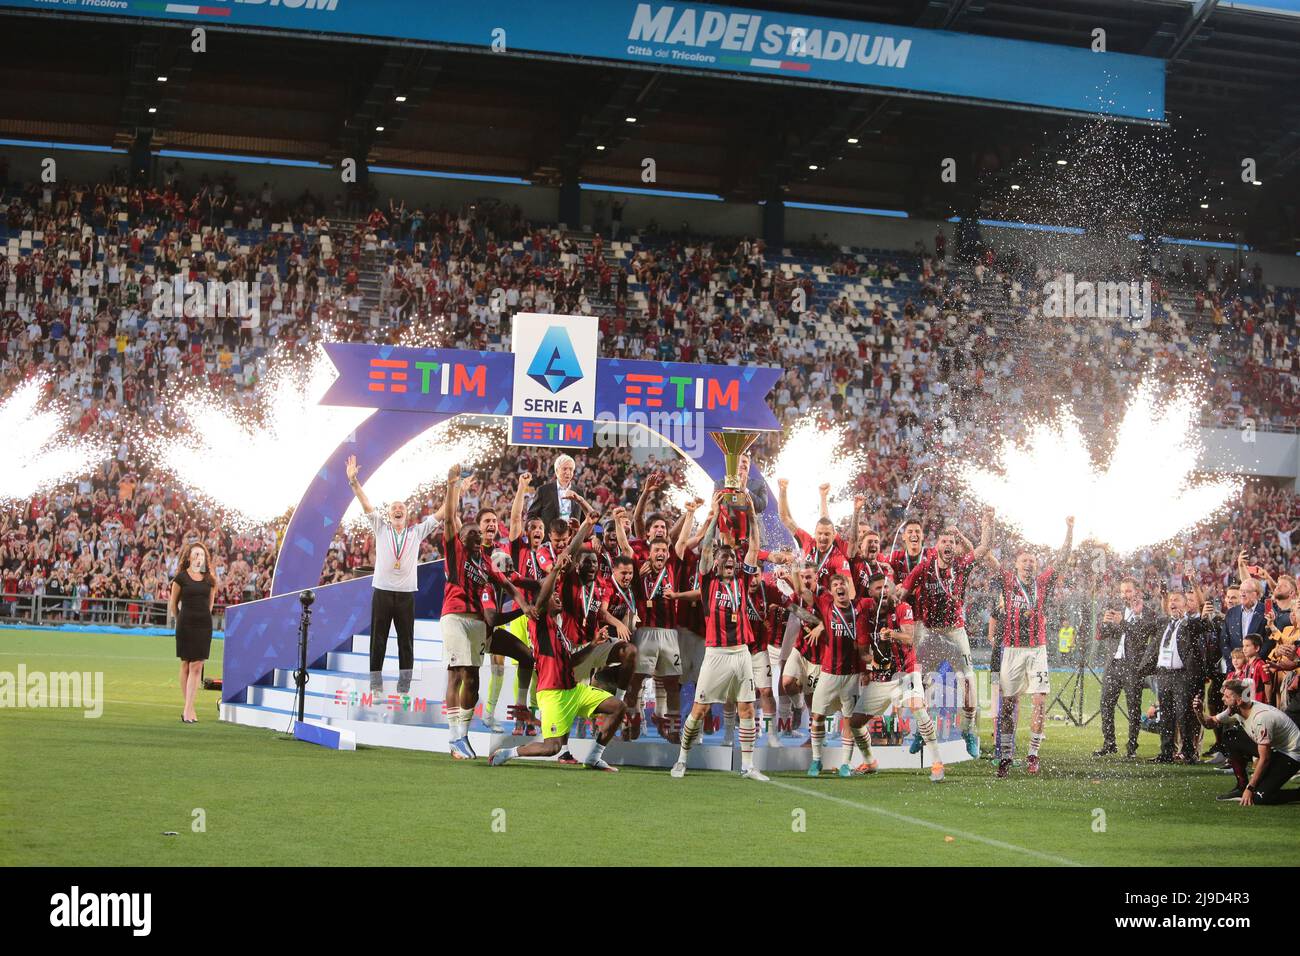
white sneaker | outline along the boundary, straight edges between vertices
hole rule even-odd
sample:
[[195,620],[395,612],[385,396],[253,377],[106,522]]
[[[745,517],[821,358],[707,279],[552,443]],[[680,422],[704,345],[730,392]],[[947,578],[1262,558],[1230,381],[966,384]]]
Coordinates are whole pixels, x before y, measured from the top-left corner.
[[773,748],[781,748],[784,746],[781,742],[779,734],[769,732],[765,737],[766,745]]
[[945,769],[942,762],[937,761],[932,764],[930,776],[930,781],[935,783],[944,781]]
[[584,766],[588,769],[610,772],[618,772],[619,768],[611,765],[602,758],[594,760],[589,760],[584,761]]
[[686,764],[681,761],[677,761],[670,770],[670,776],[674,778],[683,778],[686,774]]
[[496,719],[492,714],[484,715],[483,722],[490,733],[504,733],[504,728]]
[[754,780],[760,782],[768,782],[769,778],[759,770],[751,766],[751,767],[740,771],[740,776],[744,779]]
[[735,740],[735,733],[733,727],[728,726],[724,731],[721,743],[722,746],[734,746]]

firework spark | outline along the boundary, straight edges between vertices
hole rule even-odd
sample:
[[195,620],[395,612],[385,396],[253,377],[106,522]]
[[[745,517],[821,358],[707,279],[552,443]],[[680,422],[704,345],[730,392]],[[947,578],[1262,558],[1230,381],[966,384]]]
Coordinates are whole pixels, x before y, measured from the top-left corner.
[[194,493],[210,501],[238,523],[252,527],[274,521],[296,505],[315,474],[342,440],[372,414],[374,409],[319,405],[321,398],[338,373],[322,348],[317,347],[308,362],[287,355],[276,358],[259,384],[257,405],[251,409],[232,407],[229,396],[203,386],[188,391],[175,402],[186,427],[183,431],[151,435],[146,440],[150,455]]
[[842,424],[823,427],[813,418],[804,418],[788,430],[780,451],[762,472],[775,491],[779,478],[789,479],[788,493],[791,516],[804,528],[811,528],[820,515],[819,485],[830,483],[829,516],[837,523],[851,516],[853,507],[853,482],[867,466],[863,454],[855,449],[846,449],[845,440],[850,426]]
[[[500,456],[503,452],[506,434],[504,425],[499,422],[481,426],[470,427],[454,422],[444,422],[432,427],[410,442],[377,469],[363,487],[367,495],[377,508],[390,501],[427,496],[434,488],[443,484],[448,471],[455,463],[476,464]],[[362,521],[362,513],[359,503],[354,500],[344,517],[344,524],[355,525]]]
[[675,480],[670,480],[665,487],[665,499],[671,507],[679,512],[684,510],[687,503],[696,499],[704,501],[707,505],[711,502],[715,488],[714,481],[695,459],[684,458]]
[[1195,436],[1197,401],[1190,389],[1179,390],[1168,402],[1159,402],[1153,386],[1145,381],[1136,391],[1126,410],[1106,469],[1096,467],[1078,423],[1069,410],[1061,410],[1052,422],[1036,424],[1023,444],[1005,442],[997,453],[996,470],[968,464],[959,467],[957,476],[969,494],[996,511],[998,519],[1035,545],[1056,547],[1063,538],[1066,516],[1076,516],[1075,541],[1092,540],[1106,545],[1121,556],[1163,542],[1213,516],[1240,492],[1240,479],[1217,478],[1197,483],[1193,481],[1200,448]]
[[4,436],[6,458],[5,467],[0,470],[0,501],[23,501],[46,488],[85,474],[111,451],[108,442],[97,438],[70,435],[65,417],[56,409],[39,407],[46,382],[40,378],[31,378],[18,386],[0,406],[0,435]]

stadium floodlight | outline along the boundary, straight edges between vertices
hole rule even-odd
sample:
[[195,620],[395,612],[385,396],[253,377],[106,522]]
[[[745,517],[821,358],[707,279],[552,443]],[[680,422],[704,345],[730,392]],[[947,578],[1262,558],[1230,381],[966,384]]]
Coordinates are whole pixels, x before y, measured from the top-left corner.
[[1012,183],[1011,188],[1013,191],[1017,191],[1021,188],[1019,184],[1013,184]]
[[374,128],[376,132],[383,132],[386,128],[382,125],[378,125]]
[[1201,209],[1207,209],[1209,208],[1209,204],[1207,203],[1201,203],[1200,206]]
[[1060,159],[1056,160],[1056,165],[1064,166],[1068,165],[1068,161],[1064,159]]
[[148,109],[148,113],[150,114],[154,114],[158,111],[156,107],[149,107]]
[[633,116],[628,116],[624,118],[626,123],[633,124],[637,122],[637,118]]
[[398,95],[394,97],[396,103],[403,103],[407,101],[407,97],[403,95]]
[[164,83],[168,81],[168,77],[164,75],[160,75],[156,77],[157,82]]
[[847,139],[847,143],[855,145],[859,143],[859,137],[850,137]]
[[607,148],[603,145],[596,145],[595,149],[598,151],[603,151]]
[[809,164],[808,168],[810,171],[814,171],[818,170],[819,167],[815,164]]

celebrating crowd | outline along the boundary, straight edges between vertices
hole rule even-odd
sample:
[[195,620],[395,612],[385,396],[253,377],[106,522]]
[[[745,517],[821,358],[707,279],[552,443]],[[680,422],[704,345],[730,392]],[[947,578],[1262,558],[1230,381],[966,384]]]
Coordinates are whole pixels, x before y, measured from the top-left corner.
[[[392,341],[408,328],[427,328],[446,346],[505,348],[509,317],[516,311],[590,311],[600,316],[603,354],[682,361],[768,363],[787,369],[770,400],[785,423],[810,417],[848,425],[848,438],[868,459],[857,489],[879,505],[882,528],[904,512],[949,513],[960,503],[939,478],[945,457],[970,453],[1019,428],[1028,411],[1066,401],[1097,414],[1086,421],[1103,437],[1114,424],[1126,394],[1144,372],[1175,382],[1204,365],[1206,340],[1181,349],[1174,338],[1202,324],[1230,340],[1241,361],[1231,374],[1214,374],[1208,406],[1226,424],[1249,419],[1260,427],[1293,412],[1294,296],[1265,286],[1257,273],[1227,278],[1223,262],[1171,263],[1166,285],[1196,290],[1198,314],[1176,315],[1163,288],[1153,328],[1163,339],[1148,355],[1116,335],[1096,344],[1053,333],[1051,364],[1013,346],[982,297],[986,285],[999,290],[1013,331],[1040,307],[1033,293],[1051,269],[989,251],[969,263],[952,257],[941,232],[931,248],[885,258],[816,251],[838,278],[892,281],[901,290],[897,310],[835,296],[809,273],[785,272],[760,240],[648,236],[623,258],[611,258],[606,241],[529,223],[516,208],[484,201],[455,209],[367,201],[368,215],[344,223],[366,196],[277,198],[270,187],[243,189],[231,179],[185,185],[182,170],[170,168],[155,188],[108,183],[8,185],[0,202],[5,237],[39,233],[42,241],[0,260],[0,391],[35,373],[49,373],[51,395],[76,404],[79,429],[105,435],[118,451],[112,460],[78,482],[0,511],[0,611],[31,612],[30,595],[61,599],[51,613],[79,618],[113,597],[141,603],[123,622],[143,622],[187,542],[207,542],[223,585],[219,605],[265,594],[275,553],[275,528],[258,535],[234,535],[219,515],[156,472],[132,444],[133,425],[143,418],[163,428],[185,428],[167,398],[172,389],[200,379],[234,403],[251,402],[270,350],[304,350],[323,336]],[[1143,582],[1180,585],[1182,563],[1191,559],[1203,584],[1225,584],[1240,546],[1283,573],[1298,570],[1289,535],[1300,516],[1288,490],[1250,486],[1228,519],[1189,538],[1180,548],[1143,555]],[[182,272],[188,278],[244,278],[261,283],[265,321],[249,330],[231,318],[154,315],[156,282]],[[604,457],[579,479],[626,505],[648,470],[623,454]],[[333,581],[371,563],[363,537],[343,534],[323,571]],[[481,468],[482,497],[500,497],[521,465],[541,464],[514,452]],[[380,275],[378,303],[363,302],[361,275],[369,265]],[[852,333],[852,342],[820,340],[817,323],[830,319]],[[755,447],[759,457],[776,451],[770,442]]]

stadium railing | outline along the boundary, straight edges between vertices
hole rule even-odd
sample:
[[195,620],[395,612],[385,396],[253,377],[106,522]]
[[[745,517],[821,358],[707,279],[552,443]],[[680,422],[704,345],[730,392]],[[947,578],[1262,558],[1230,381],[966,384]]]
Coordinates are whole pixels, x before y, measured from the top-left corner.
[[[168,628],[172,626],[168,619],[168,601],[131,598],[102,598],[79,596],[61,596],[22,594],[2,594],[0,598],[0,622],[46,626],[56,624],[102,625],[119,627]],[[213,610],[214,630],[223,630],[226,605],[218,603]]]

